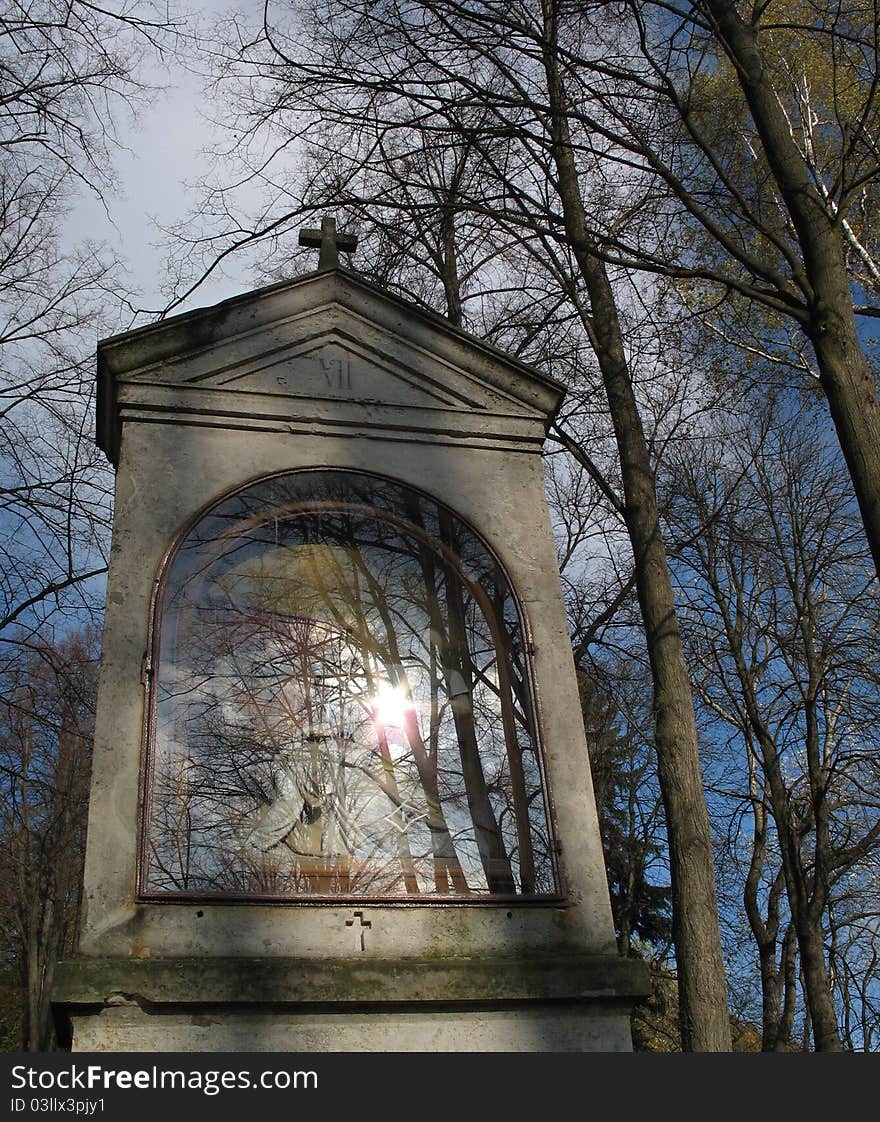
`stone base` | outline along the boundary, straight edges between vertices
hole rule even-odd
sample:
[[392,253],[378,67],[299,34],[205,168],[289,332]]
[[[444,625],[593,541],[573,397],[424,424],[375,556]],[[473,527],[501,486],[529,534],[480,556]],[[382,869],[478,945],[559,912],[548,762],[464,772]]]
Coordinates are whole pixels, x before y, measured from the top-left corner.
[[109,1008],[93,1014],[78,1013],[72,1016],[72,1050],[78,1052],[265,1052],[269,1053],[372,1052],[626,1052],[631,1050],[629,1015],[621,1011],[539,1005],[508,1010],[341,1013],[243,1011],[213,1008],[190,1013],[160,1013],[133,1008]]
[[571,1052],[632,1050],[628,1014],[634,1001],[650,992],[645,965],[620,958],[588,956],[548,956],[529,960],[347,961],[142,959],[136,960],[81,959],[60,964],[53,1003],[60,1029],[68,1035],[77,1052]]

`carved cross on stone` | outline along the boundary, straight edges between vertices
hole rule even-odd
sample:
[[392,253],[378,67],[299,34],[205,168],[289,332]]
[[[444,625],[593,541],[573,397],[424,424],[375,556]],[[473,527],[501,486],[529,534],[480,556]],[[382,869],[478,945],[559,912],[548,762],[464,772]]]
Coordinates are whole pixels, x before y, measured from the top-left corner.
[[300,230],[299,237],[299,245],[320,249],[318,268],[323,269],[335,268],[339,266],[339,250],[352,253],[358,245],[358,239],[356,235],[344,233],[337,233],[335,218],[323,217],[321,223],[321,229],[305,228]]
[[[345,921],[345,926],[352,928],[355,939],[355,949],[358,951],[364,951],[365,947],[365,938],[366,932],[372,925],[370,920],[364,920],[364,911],[358,910],[353,913],[353,918]],[[356,921],[359,921],[360,927],[356,926]]]

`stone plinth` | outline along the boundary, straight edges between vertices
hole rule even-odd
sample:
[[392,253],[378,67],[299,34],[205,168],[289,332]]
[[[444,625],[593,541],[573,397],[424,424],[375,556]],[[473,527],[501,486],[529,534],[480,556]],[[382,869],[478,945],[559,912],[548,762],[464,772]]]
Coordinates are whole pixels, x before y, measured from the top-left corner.
[[560,955],[514,959],[366,960],[264,959],[89,959],[64,964],[57,983],[56,1000],[69,1018],[75,1051],[255,1051],[278,1052],[369,1051],[415,1052],[510,1051],[626,1051],[630,1049],[628,1010],[633,998],[650,992],[645,965],[618,958]]

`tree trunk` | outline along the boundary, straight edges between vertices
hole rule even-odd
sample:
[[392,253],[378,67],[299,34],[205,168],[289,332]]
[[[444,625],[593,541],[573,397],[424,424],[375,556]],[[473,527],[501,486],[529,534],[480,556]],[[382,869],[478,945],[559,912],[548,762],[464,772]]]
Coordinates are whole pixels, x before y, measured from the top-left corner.
[[654,474],[626,358],[612,286],[603,263],[590,250],[591,245],[566,116],[566,99],[556,63],[555,27],[547,25],[544,59],[551,113],[552,150],[567,235],[590,299],[591,317],[587,325],[602,375],[619,452],[624,496],[624,516],[633,550],[638,598],[645,629],[653,685],[655,742],[668,837],[682,1047],[686,1051],[731,1051],[731,1039],[708,813],[704,794],[694,708],[658,510]]
[[803,326],[816,351],[821,383],[853,485],[876,569],[880,576],[880,400],[876,382],[867,363],[859,341],[845,262],[842,233],[836,218],[814,184],[809,167],[797,145],[762,54],[756,29],[741,19],[732,0],[704,0],[720,37],[733,63],[761,140],[764,153],[796,232],[803,259],[803,276],[796,278],[808,301],[809,317]]
[[808,914],[796,917],[796,922],[805,993],[813,1029],[814,1046],[817,1052],[831,1051],[836,1052],[842,1051],[833,996],[824,953],[824,934],[821,922],[821,912],[815,915],[815,909],[809,908]]
[[783,939],[780,964],[780,974],[783,980],[783,1002],[774,1051],[782,1051],[786,1049],[793,1036],[794,1019],[797,1005],[797,985],[798,979],[796,934],[792,923],[790,924]]
[[762,1002],[762,1051],[774,1051],[778,1042],[782,1005],[782,984],[781,968],[777,966],[776,954],[779,923],[779,897],[782,891],[783,878],[777,875],[769,894],[766,923],[761,912],[760,899],[767,852],[767,815],[758,781],[756,762],[753,750],[748,748],[749,789],[752,805],[754,826],[749,867],[743,891],[744,908],[758,949]]
[[[880,576],[880,407],[876,383],[859,345],[856,326],[847,289],[845,301],[835,300],[836,307],[824,296],[820,297],[822,307],[828,310],[819,315],[810,332],[819,365],[820,382],[829,404],[829,410],[852,481],[876,570]],[[822,284],[821,289],[827,292],[840,286],[833,283]]]
[[762,1001],[762,1051],[767,1052],[775,1051],[779,1036],[779,1027],[782,991],[781,982],[776,960],[776,941],[760,940],[758,944],[759,965]]

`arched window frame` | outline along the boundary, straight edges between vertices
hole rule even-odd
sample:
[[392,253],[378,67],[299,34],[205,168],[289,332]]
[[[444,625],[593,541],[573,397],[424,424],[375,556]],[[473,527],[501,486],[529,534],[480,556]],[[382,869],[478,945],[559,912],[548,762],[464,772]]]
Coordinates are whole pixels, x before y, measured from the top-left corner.
[[[203,505],[180,529],[160,560],[150,596],[147,650],[144,657],[142,679],[146,693],[141,751],[137,868],[137,899],[142,902],[181,903],[194,902],[286,905],[294,907],[364,903],[398,906],[456,906],[499,907],[559,904],[563,899],[556,817],[548,781],[542,721],[535,674],[534,649],[528,617],[517,588],[503,560],[475,526],[441,499],[413,484],[381,473],[353,468],[316,465],[261,474],[227,490]],[[321,473],[372,479],[414,494],[458,522],[487,552],[503,579],[514,606],[521,633],[531,735],[540,775],[543,808],[549,840],[554,892],[529,895],[436,895],[402,896],[353,894],[284,896],[274,895],[190,892],[153,892],[146,887],[148,836],[156,739],[157,675],[167,583],[178,554],[200,523],[226,502],[256,486],[281,478]],[[461,582],[474,596],[492,633],[496,651],[500,652],[495,614],[485,590],[465,572],[461,559],[448,545],[405,518],[363,503],[351,507],[374,511],[374,517],[389,522],[413,537],[420,538],[455,570]],[[321,506],[320,499],[294,504],[306,512]],[[506,664],[499,652],[498,665]],[[241,532],[238,528],[227,536]]]

